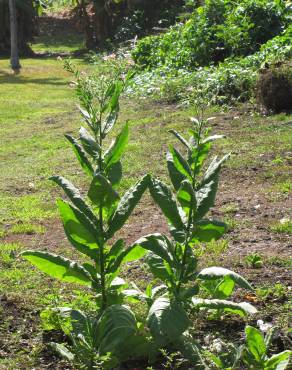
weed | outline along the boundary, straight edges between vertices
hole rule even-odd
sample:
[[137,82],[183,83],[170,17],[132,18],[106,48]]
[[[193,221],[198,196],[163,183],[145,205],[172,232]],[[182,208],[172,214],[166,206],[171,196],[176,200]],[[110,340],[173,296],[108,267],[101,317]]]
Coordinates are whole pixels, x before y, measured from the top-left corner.
[[244,260],[247,266],[253,268],[259,268],[263,267],[263,263],[262,256],[257,253],[254,253],[247,255]]
[[275,233],[292,235],[292,221],[288,218],[283,218],[283,219],[276,223],[271,226],[270,225],[270,230]]

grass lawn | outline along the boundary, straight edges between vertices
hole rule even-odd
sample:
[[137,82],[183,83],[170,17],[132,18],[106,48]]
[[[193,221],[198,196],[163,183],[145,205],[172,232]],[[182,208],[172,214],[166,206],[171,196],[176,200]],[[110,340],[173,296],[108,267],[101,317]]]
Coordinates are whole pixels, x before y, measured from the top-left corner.
[[[91,305],[90,293],[71,284],[64,285],[48,278],[17,257],[19,251],[29,248],[48,250],[69,256],[74,253],[67,242],[57,215],[55,201],[60,194],[59,190],[46,179],[53,174],[61,174],[82,188],[86,181],[72,152],[64,138],[63,133],[76,133],[81,123],[76,107],[77,101],[74,90],[69,86],[71,76],[63,70],[61,61],[54,56],[21,60],[22,70],[16,77],[9,72],[7,59],[0,59],[0,269],[0,369],[67,368],[61,361],[49,367],[55,359],[45,344],[53,338],[43,333],[39,317],[40,312],[45,308],[69,303],[74,306]],[[202,253],[202,264],[217,264],[232,268],[246,276],[257,287],[253,299],[260,312],[258,317],[270,317],[286,331],[288,327],[288,287],[291,283],[288,272],[291,262],[291,191],[292,135],[291,116],[283,114],[269,117],[261,117],[254,113],[240,109],[222,113],[218,108],[205,113],[209,116],[215,116],[212,126],[215,133],[223,133],[228,136],[216,148],[217,153],[233,153],[222,174],[217,204],[212,212],[213,216],[223,219],[228,223],[230,229],[223,242],[210,244],[206,259]],[[131,131],[131,139],[123,160],[125,179],[121,185],[121,193],[136,181],[142,174],[149,172],[166,180],[165,153],[168,145],[174,141],[167,131],[173,127],[182,133],[187,133],[192,110],[145,100],[123,99],[119,124],[129,120]],[[129,243],[145,234],[165,230],[164,219],[146,194],[123,231],[123,236]],[[246,263],[246,255],[259,253],[263,260],[263,267],[255,270]],[[127,278],[143,285],[144,273],[134,269]],[[72,59],[81,68],[89,68],[82,59]],[[41,51],[45,41],[38,41],[37,49]],[[61,47],[58,43],[56,50],[70,50]],[[287,225],[280,220],[290,217]]]

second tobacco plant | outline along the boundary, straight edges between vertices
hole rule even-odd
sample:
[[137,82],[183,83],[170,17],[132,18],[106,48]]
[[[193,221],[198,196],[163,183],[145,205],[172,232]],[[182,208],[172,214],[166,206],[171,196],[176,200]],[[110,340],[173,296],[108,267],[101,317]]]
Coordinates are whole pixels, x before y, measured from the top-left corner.
[[[136,244],[148,250],[146,262],[154,277],[160,280],[163,284],[154,288],[148,287],[145,294],[138,290],[133,290],[128,293],[135,299],[146,300],[150,307],[147,320],[150,331],[158,345],[175,344],[187,357],[200,362],[199,352],[188,332],[190,325],[190,314],[202,309],[211,309],[243,315],[256,312],[255,308],[246,302],[238,303],[228,300],[232,293],[236,284],[245,289],[252,289],[251,285],[240,275],[230,270],[220,267],[208,267],[198,272],[197,266],[198,262],[195,252],[196,248],[199,244],[219,239],[226,232],[226,224],[206,216],[214,203],[217,191],[220,171],[222,164],[228,159],[229,154],[220,159],[214,157],[204,172],[203,166],[214,141],[223,137],[222,135],[210,135],[205,120],[192,118],[192,126],[190,130],[190,137],[188,141],[174,130],[170,130],[185,148],[185,156],[174,147],[170,147],[167,157],[167,164],[169,176],[175,191],[174,194],[170,187],[158,179],[152,178],[149,184],[150,193],[168,221],[171,237],[160,234],[151,234],[137,240]],[[203,294],[207,299],[197,297],[199,292]]]

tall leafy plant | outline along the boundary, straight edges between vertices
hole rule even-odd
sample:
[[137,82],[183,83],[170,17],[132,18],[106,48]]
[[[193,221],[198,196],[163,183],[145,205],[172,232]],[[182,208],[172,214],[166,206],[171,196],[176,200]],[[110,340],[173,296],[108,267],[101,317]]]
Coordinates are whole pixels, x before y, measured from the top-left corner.
[[[122,291],[128,285],[118,276],[121,266],[125,263],[139,258],[145,253],[142,248],[134,245],[127,248],[123,239],[118,239],[110,246],[110,241],[123,226],[142,196],[148,185],[149,179],[147,174],[122,196],[116,191],[122,177],[121,157],[127,144],[129,132],[127,123],[109,146],[105,148],[104,141],[116,124],[119,112],[119,98],[130,77],[129,73],[124,80],[113,73],[110,77],[92,78],[81,75],[69,62],[65,64],[66,69],[75,74],[77,92],[80,102],[80,113],[88,128],[80,127],[78,140],[70,135],[65,135],[90,183],[85,198],[71,182],[61,176],[54,176],[50,179],[61,187],[69,201],[58,199],[57,203],[66,235],[72,246],[86,258],[86,262],[77,262],[49,252],[30,250],[22,252],[22,257],[47,274],[62,281],[77,283],[91,288],[95,295],[98,309],[93,319],[74,309],[65,312],[72,320],[72,339],[76,355],[83,364],[86,358],[90,369],[96,362],[96,358],[117,350],[120,344],[124,343],[126,337],[134,334],[137,327],[134,315],[128,307],[119,305],[124,301]],[[60,353],[70,361],[75,356],[68,350],[56,345]]]
[[[168,222],[172,238],[161,234],[151,234],[137,240],[136,244],[148,250],[146,261],[154,277],[159,279],[164,283],[160,286],[153,288],[157,293],[154,299],[150,300],[151,294],[146,299],[151,305],[148,316],[148,324],[153,337],[162,345],[168,342],[176,342],[183,351],[194,349],[188,336],[187,330],[190,324],[188,312],[206,308],[245,315],[256,311],[254,307],[247,303],[236,303],[228,300],[232,293],[236,284],[245,289],[252,289],[251,285],[240,275],[230,270],[220,267],[211,267],[198,271],[197,266],[198,262],[194,252],[198,244],[218,239],[226,232],[226,224],[206,216],[214,203],[218,186],[220,169],[229,156],[229,154],[221,158],[214,157],[205,171],[203,166],[214,141],[223,137],[222,135],[209,135],[210,130],[206,126],[207,122],[203,119],[192,118],[192,126],[190,130],[191,139],[187,140],[174,130],[170,131],[180,142],[186,151],[185,156],[172,145],[167,156],[167,165],[170,179],[175,192],[168,186],[157,178],[152,178],[149,185],[150,192],[154,200],[161,209]],[[196,297],[201,290],[209,295],[208,299]],[[134,290],[131,294],[138,299],[146,297]]]

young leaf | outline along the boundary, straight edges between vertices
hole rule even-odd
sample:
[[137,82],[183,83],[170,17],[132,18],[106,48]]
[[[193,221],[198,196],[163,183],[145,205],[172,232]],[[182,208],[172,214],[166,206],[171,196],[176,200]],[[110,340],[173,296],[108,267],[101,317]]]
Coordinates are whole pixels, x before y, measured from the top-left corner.
[[257,362],[261,362],[264,358],[266,354],[266,350],[267,351],[263,336],[259,330],[251,326],[246,326],[245,331],[246,339],[246,343],[248,350],[253,356]]
[[109,263],[107,268],[107,272],[112,273],[116,272],[120,267],[123,263],[129,262],[140,259],[144,256],[146,251],[141,247],[137,245],[133,245],[123,250],[115,259],[111,259]]
[[106,136],[111,130],[114,126],[117,120],[119,112],[119,107],[117,104],[117,107],[113,110],[111,110],[105,119],[105,120],[102,124],[101,129],[102,133],[102,137],[105,138]]
[[172,193],[168,186],[161,181],[157,179],[151,179],[149,186],[150,192],[154,200],[158,205],[161,209],[165,216],[168,220],[176,229],[180,230],[184,230],[185,228],[184,224],[180,215],[178,207],[174,199],[173,198]]
[[218,284],[216,287],[214,292],[213,293],[213,298],[221,299],[225,299],[231,296],[233,292],[235,285],[235,283],[233,279],[231,279],[227,274]]
[[166,156],[167,164],[169,175],[170,178],[174,188],[177,191],[179,188],[181,184],[186,178],[187,177],[182,174],[177,170],[174,164],[173,158],[171,154],[171,153],[168,152]]
[[79,131],[79,138],[82,144],[83,148],[92,158],[96,159],[98,156],[101,150],[99,145],[96,141],[84,127],[81,127]]
[[230,157],[230,153],[226,155],[221,159],[222,160],[217,161],[217,157],[214,157],[214,158],[210,164],[204,176],[199,188],[200,188],[211,181],[212,180],[217,176],[220,170],[223,163]]
[[213,180],[203,186],[200,190],[196,192],[197,205],[197,209],[195,215],[195,220],[199,220],[204,217],[209,210],[214,204],[218,186],[218,174]]
[[227,276],[228,276],[233,280],[241,287],[249,290],[253,290],[253,289],[246,279],[245,279],[241,276],[235,272],[232,271],[221,267],[210,267],[202,270],[197,276],[197,278],[204,280],[209,280],[221,278]]
[[138,245],[145,249],[146,250],[151,251],[155,254],[159,256],[163,259],[167,261],[170,265],[173,264],[173,257],[174,249],[169,241],[166,236],[156,233],[158,234],[151,234],[143,237],[137,240],[134,244],[134,245]]
[[97,173],[94,177],[90,185],[89,191],[88,192],[88,196],[89,198],[95,206],[100,207],[102,206],[108,209],[109,209],[116,203],[119,198],[119,196],[117,192],[113,189],[111,183],[103,176],[99,173]]
[[170,152],[173,158],[173,161],[174,165],[179,172],[191,181],[192,181],[192,172],[190,166],[180,153],[180,152],[173,147],[170,147]]
[[149,182],[149,175],[146,175],[123,195],[114,213],[108,223],[109,226],[107,232],[107,238],[110,239],[114,234],[117,231],[122,227],[127,220],[131,214],[133,210],[141,198],[147,187]]
[[108,150],[106,151],[104,155],[104,159],[106,166],[106,167],[110,167],[113,164],[119,161],[128,142],[129,130],[128,124],[126,124],[122,130]]
[[188,150],[191,150],[191,147],[187,140],[180,135],[176,130],[171,129],[171,130],[168,131],[173,134]]
[[226,232],[227,226],[225,223],[218,221],[205,219],[198,222],[194,225],[194,231],[192,237],[192,242],[209,242],[212,240],[216,240],[218,239]]
[[66,138],[71,144],[78,160],[81,165],[82,168],[89,176],[93,176],[94,171],[92,166],[88,159],[87,160],[86,154],[83,149],[73,137],[67,134],[65,136]]
[[169,282],[172,286],[175,277],[171,266],[168,262],[156,254],[152,252],[149,252],[146,256],[145,261],[149,267],[150,270],[154,277],[159,279],[165,282]]
[[59,199],[57,202],[66,235],[67,235],[68,239],[75,248],[82,253],[83,253],[94,259],[98,258],[97,257],[96,250],[98,247],[97,232],[94,226],[88,218],[81,212],[76,208],[63,200]]
[[21,253],[21,257],[22,256],[43,272],[53,277],[63,281],[77,283],[84,285],[91,286],[92,281],[89,273],[81,266],[79,264],[68,259],[57,255],[46,252],[28,250]]
[[90,208],[85,202],[82,198],[80,194],[78,189],[73,186],[73,184],[64,178],[60,176],[54,176],[49,179],[56,183],[63,189],[65,193],[71,201],[78,209],[79,211],[83,213],[95,224],[97,224],[97,220],[95,216]]
[[192,185],[188,180],[184,180],[181,184],[177,194],[177,199],[181,205],[187,216],[189,215],[191,209],[196,209],[196,197]]
[[214,135],[210,136],[206,138],[202,141],[202,145],[203,144],[207,143],[212,142],[219,139],[226,138],[226,136],[224,135]]
[[237,303],[230,301],[218,299],[210,299],[192,298],[192,303],[194,308],[198,308],[202,307],[210,309],[223,310],[226,312],[228,312],[240,315],[240,316],[244,316],[248,314],[253,314],[257,312],[257,310],[250,304],[245,302],[239,303]]
[[186,331],[190,324],[189,320],[185,311],[179,303],[175,301],[171,301],[165,297],[161,297],[156,299],[150,309],[148,315],[147,320],[150,331],[154,338],[160,340],[167,340],[167,342],[173,342],[180,337],[182,333]]

